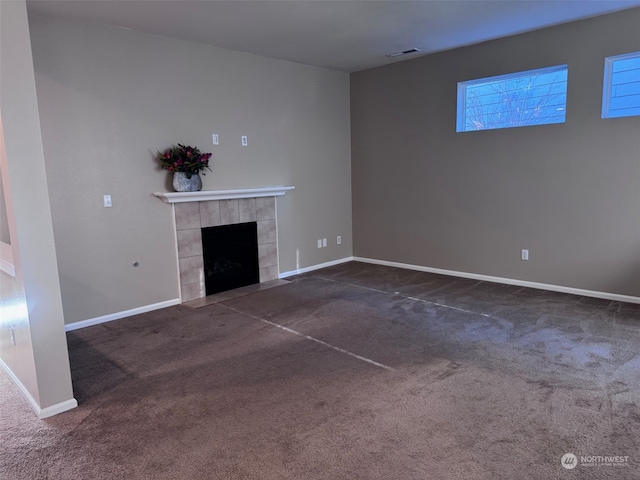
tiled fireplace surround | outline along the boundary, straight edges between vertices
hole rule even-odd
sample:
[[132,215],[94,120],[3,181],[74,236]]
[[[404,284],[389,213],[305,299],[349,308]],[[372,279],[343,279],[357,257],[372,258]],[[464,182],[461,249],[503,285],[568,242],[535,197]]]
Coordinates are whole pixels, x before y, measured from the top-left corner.
[[206,296],[204,274],[203,252],[201,228],[250,222],[257,222],[260,283],[278,278],[277,230],[275,196],[265,197],[215,200],[180,203],[175,204],[175,218],[181,293],[181,301],[185,302]]
[[277,238],[277,224],[276,197],[284,195],[295,188],[294,186],[277,186],[226,190],[174,193],[157,192],[153,194],[166,203],[173,204],[176,235],[176,246],[178,255],[181,302],[195,300],[206,296],[202,239],[201,228],[251,222],[257,222],[259,265],[259,281],[262,283],[279,278]]

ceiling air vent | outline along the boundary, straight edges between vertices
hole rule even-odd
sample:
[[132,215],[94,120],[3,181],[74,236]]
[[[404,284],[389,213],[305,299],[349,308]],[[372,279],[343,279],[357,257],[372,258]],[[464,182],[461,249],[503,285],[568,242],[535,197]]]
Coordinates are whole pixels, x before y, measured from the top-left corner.
[[422,50],[418,48],[412,48],[407,50],[386,55],[387,57],[392,58],[414,53],[421,52]]

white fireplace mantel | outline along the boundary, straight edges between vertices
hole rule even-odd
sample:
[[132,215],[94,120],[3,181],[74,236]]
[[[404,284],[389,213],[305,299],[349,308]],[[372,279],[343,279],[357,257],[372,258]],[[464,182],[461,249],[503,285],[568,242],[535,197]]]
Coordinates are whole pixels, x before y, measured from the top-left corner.
[[155,192],[154,195],[160,198],[163,202],[172,204],[176,203],[231,199],[254,198],[276,196],[281,196],[294,189],[294,186],[277,186],[275,187],[265,187],[240,189],[218,190],[191,192]]

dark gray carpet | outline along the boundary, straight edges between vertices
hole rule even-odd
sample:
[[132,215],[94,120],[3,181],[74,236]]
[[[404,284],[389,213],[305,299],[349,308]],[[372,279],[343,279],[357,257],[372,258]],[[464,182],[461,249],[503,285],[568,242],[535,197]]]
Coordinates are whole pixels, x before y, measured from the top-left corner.
[[[351,262],[294,278],[291,284],[196,310],[178,306],[68,333],[75,393],[80,408],[43,421],[37,419],[5,374],[0,372],[0,479],[368,479],[640,479],[640,306]],[[628,461],[615,465],[581,464],[569,471],[559,461],[568,452],[581,456],[625,456]]]

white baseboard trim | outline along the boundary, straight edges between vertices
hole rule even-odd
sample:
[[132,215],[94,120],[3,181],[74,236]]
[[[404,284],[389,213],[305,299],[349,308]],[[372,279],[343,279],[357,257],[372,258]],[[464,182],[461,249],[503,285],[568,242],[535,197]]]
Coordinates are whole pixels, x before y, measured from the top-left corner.
[[64,412],[78,407],[77,399],[73,398],[72,399],[50,406],[40,410],[37,414],[40,419],[44,419]]
[[279,274],[279,278],[285,278],[296,275],[301,274],[320,269],[344,263],[354,260],[354,257],[350,256],[351,257],[345,257],[340,259],[327,262],[299,269],[281,273]]
[[75,322],[65,325],[65,331],[67,332],[116,320],[127,317],[144,313],[180,304],[180,298],[173,299],[128,310],[102,316]]
[[59,403],[42,409],[38,403],[18,378],[4,361],[0,357],[0,366],[4,369],[11,379],[21,392],[28,402],[38,417],[41,419],[47,418],[72,409],[78,406],[77,400],[74,398]]
[[360,257],[353,257],[354,261],[379,265],[395,267],[432,273],[498,283],[564,293],[630,303],[640,304],[640,297],[588,290],[576,288],[514,279],[477,274],[422,266],[396,262]]

